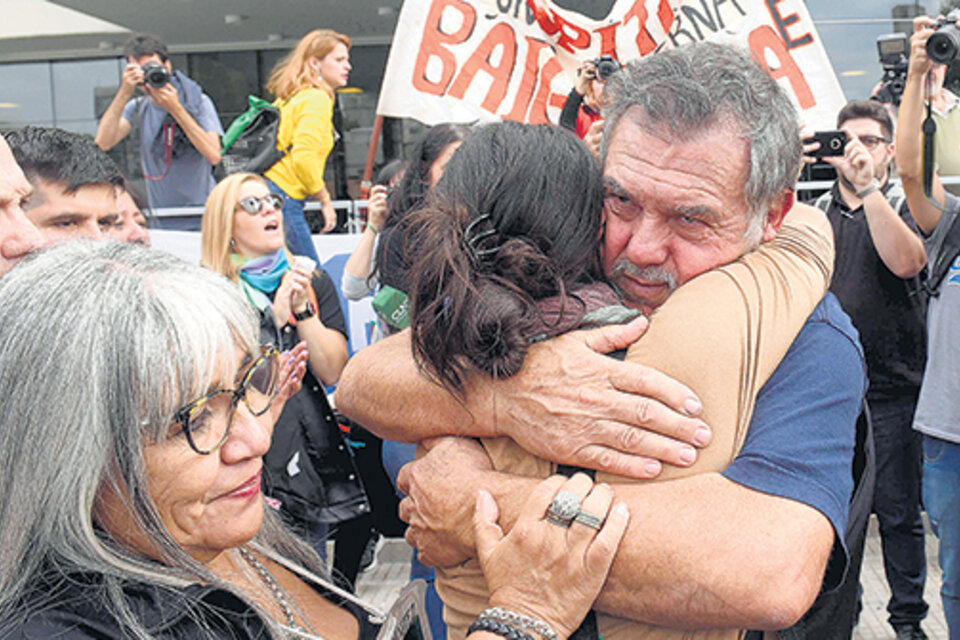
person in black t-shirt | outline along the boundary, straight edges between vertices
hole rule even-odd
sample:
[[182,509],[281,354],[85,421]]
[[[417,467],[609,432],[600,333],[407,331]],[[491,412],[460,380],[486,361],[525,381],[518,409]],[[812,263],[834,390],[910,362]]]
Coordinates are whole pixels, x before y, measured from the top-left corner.
[[[832,188],[814,201],[826,213],[835,233],[836,259],[831,291],[837,296],[859,332],[867,362],[869,385],[866,401],[873,428],[876,453],[876,478],[871,510],[878,516],[886,577],[892,593],[888,606],[889,620],[899,638],[918,639],[927,638],[919,626],[928,608],[922,597],[925,577],[924,531],[920,512],[921,438],[911,427],[925,361],[925,330],[919,294],[919,275],[926,263],[926,255],[901,187],[890,182],[890,169],[895,155],[892,120],[883,105],[874,101],[852,101],[838,113],[837,126],[847,132],[848,140],[844,155],[823,159],[837,169],[838,177]],[[836,595],[837,610],[820,619],[833,629],[840,627],[849,634],[856,619],[859,571],[868,512],[864,514],[857,550],[851,548],[851,564],[844,586]],[[816,153],[817,142],[804,147],[807,154]]]

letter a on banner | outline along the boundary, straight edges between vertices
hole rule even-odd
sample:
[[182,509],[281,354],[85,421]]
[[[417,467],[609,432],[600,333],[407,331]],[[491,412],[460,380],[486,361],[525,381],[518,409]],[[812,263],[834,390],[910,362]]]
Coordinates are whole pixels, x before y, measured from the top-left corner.
[[535,123],[556,122],[581,62],[607,53],[626,63],[661,50],[703,40],[730,42],[750,50],[757,61],[793,98],[805,123],[812,128],[828,128],[845,100],[829,60],[803,0],[738,0],[734,2],[705,2],[701,0],[616,0],[606,18],[596,20],[556,5],[552,0],[513,0],[504,3],[487,0],[407,0],[400,11],[377,108],[378,115],[416,119],[429,125],[445,122],[464,123],[504,119]]

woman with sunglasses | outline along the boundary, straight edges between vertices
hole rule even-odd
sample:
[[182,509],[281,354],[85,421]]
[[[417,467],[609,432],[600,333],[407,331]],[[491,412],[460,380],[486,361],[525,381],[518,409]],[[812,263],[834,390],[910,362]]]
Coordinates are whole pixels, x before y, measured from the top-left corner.
[[[202,222],[202,263],[238,283],[247,301],[260,312],[262,342],[277,344],[281,350],[292,349],[300,342],[305,343],[308,363],[301,390],[290,400],[278,420],[271,449],[265,457],[267,495],[277,500],[282,514],[309,533],[322,555],[329,528],[368,513],[370,508],[350,450],[343,438],[326,397],[324,385],[336,382],[347,360],[346,327],[334,285],[326,272],[311,265],[304,267],[304,257],[292,256],[285,246],[280,196],[270,191],[262,177],[240,172],[226,178],[215,187],[208,198]],[[359,558],[335,566],[352,581]]]
[[[212,272],[166,254],[128,243],[75,241],[34,254],[0,280],[0,327],[15,336],[34,332],[44,340],[0,340],[0,578],[0,637],[6,639],[137,640],[397,640],[419,636],[378,630],[377,611],[332,585],[324,576],[322,559],[284,526],[261,494],[262,458],[270,444],[273,421],[286,396],[277,390],[282,368],[276,349],[260,347],[258,318],[241,291]],[[533,491],[518,534],[502,536],[496,504],[488,493],[477,495],[476,531],[494,595],[488,604],[501,607],[477,627],[530,634],[500,619],[503,609],[515,612],[513,625],[540,623],[565,640],[597,595],[627,524],[628,513],[613,504],[613,492],[581,475],[572,479],[552,478]],[[558,490],[569,491],[602,524],[558,527],[543,518]],[[531,567],[525,579],[508,581],[506,569],[521,562]],[[471,633],[470,640],[506,638],[488,630]],[[569,583],[579,584],[578,594],[562,594]],[[552,569],[532,571],[539,561]]]

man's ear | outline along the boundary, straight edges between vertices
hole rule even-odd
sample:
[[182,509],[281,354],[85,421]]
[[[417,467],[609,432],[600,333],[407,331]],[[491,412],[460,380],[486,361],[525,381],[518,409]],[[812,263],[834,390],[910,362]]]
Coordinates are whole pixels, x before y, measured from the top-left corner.
[[795,202],[795,194],[793,190],[788,188],[771,204],[768,210],[762,233],[762,241],[766,242],[774,239],[787,213],[793,206]]

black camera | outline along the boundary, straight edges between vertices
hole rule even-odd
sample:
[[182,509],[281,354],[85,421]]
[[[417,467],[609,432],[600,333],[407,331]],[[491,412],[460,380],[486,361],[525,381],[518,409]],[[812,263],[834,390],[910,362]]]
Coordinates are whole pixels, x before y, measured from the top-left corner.
[[813,136],[804,139],[803,142],[807,144],[814,142],[820,142],[820,147],[813,154],[818,159],[829,156],[843,156],[848,139],[846,132],[839,130],[829,131],[815,132]]
[[881,88],[874,98],[880,102],[899,106],[904,89],[908,67],[909,55],[909,45],[907,35],[900,33],[895,33],[877,37],[877,45],[879,60],[883,70],[883,76],[881,82]]
[[144,75],[145,83],[149,85],[155,89],[159,89],[168,83],[170,79],[170,73],[163,64],[155,61],[151,61],[141,67]]
[[960,31],[955,24],[960,15],[960,10],[955,9],[944,18],[937,20],[932,27],[935,31],[928,39],[926,45],[927,56],[934,62],[945,65],[949,64],[960,56]]
[[622,65],[611,55],[605,54],[592,61],[596,69],[596,76],[602,81],[606,81],[609,77],[622,68]]

